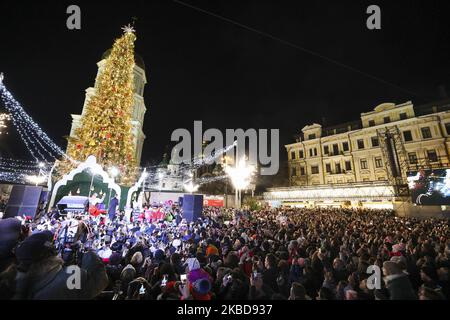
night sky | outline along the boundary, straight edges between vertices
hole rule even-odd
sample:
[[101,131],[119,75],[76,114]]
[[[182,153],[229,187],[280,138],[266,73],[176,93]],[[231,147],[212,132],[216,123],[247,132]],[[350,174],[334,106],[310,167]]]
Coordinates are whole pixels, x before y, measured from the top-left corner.
[[[172,1],[69,1],[15,1],[0,1],[0,71],[5,72],[5,84],[32,116],[56,142],[65,148],[64,136],[70,133],[71,113],[81,113],[86,87],[93,86],[99,60],[103,52],[112,46],[114,39],[121,35],[121,28],[135,16],[137,33],[136,50],[145,60],[148,82],[144,95],[147,108],[144,129],[147,136],[142,163],[160,161],[175,128],[193,129],[193,120],[203,120],[204,128],[279,128],[281,132],[280,153],[282,161],[287,158],[283,145],[294,141],[293,135],[299,133],[302,127],[313,122],[331,125],[358,119],[359,113],[369,111],[382,102],[400,103],[411,100],[416,104],[433,101],[443,97],[437,87],[445,84],[450,91],[450,25],[448,1],[294,1],[199,1],[185,0],[190,4],[312,51],[367,73],[363,75],[281,42]],[[11,124],[9,137],[2,138],[1,147],[3,154],[25,159],[30,157],[24,150],[23,143],[18,142]],[[66,27],[66,7],[77,3],[82,9],[82,30],[69,31]],[[366,7],[377,3],[382,9],[382,29],[374,31],[366,29]],[[374,80],[371,76],[379,78],[394,85]]]

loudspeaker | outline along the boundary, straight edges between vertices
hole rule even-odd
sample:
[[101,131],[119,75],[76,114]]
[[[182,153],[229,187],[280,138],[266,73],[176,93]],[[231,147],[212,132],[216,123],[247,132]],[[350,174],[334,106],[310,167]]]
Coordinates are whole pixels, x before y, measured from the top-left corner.
[[201,217],[202,217],[203,203],[203,195],[184,195],[183,199],[183,203],[182,207],[183,211],[183,218],[187,220],[187,222],[191,222],[196,220]]
[[5,212],[4,218],[14,217],[18,215],[23,216],[23,215],[30,216],[34,219],[40,204],[43,187],[32,186],[14,185],[12,189],[8,203]]

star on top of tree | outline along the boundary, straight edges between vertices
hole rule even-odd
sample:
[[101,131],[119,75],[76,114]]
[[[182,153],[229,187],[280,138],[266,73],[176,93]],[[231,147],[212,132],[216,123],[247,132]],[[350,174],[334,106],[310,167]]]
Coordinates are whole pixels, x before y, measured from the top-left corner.
[[130,24],[127,25],[123,27],[122,26],[122,30],[125,32],[123,33],[135,33],[135,31],[134,27]]

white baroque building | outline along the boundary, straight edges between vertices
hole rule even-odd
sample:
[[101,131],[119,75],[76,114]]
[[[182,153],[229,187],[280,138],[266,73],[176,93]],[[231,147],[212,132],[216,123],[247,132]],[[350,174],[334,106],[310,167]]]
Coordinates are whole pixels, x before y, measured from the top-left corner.
[[[141,160],[143,145],[146,137],[143,131],[144,119],[145,113],[147,109],[145,105],[143,94],[145,85],[146,85],[147,81],[145,70],[145,65],[143,60],[139,55],[135,54],[134,79],[134,101],[132,119],[132,132],[134,137],[135,157],[139,166]],[[88,87],[86,91],[85,99],[81,115],[77,114],[72,114],[72,124],[70,133],[70,137],[75,137],[75,131],[80,125],[80,120],[85,111],[88,100],[95,94],[95,87]],[[106,60],[112,50],[110,49],[104,53],[101,60],[97,63],[98,69],[96,80],[105,64]]]
[[[431,109],[423,115],[417,115],[411,101],[402,104],[386,103],[377,106],[373,111],[362,113],[360,121],[345,124],[328,128],[323,128],[318,124],[307,125],[302,130],[302,134],[296,143],[285,145],[288,155],[288,165],[290,172],[290,186],[329,185],[381,181],[393,182],[394,177],[405,179],[408,170],[449,167],[450,137],[450,107],[440,112],[435,107],[436,113]],[[391,134],[396,156],[391,159],[385,149],[386,145],[385,136],[387,132]],[[396,168],[400,169],[397,175]]]
[[361,114],[360,120],[326,128],[316,123],[305,126],[295,142],[285,146],[288,156],[289,183],[290,187],[269,189],[264,195],[265,200],[300,206],[310,206],[323,205],[330,206],[355,205],[362,202],[370,203],[375,207],[392,206],[402,195],[402,190],[407,190],[407,174],[419,170],[450,168],[450,100],[416,107],[410,101],[401,104],[387,103],[380,104],[371,111]]

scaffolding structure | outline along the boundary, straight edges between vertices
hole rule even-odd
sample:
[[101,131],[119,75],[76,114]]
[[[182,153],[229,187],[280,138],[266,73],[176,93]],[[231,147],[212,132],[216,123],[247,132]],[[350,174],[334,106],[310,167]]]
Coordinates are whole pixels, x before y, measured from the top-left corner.
[[377,129],[377,134],[382,152],[389,182],[394,188],[396,197],[401,198],[408,198],[410,194],[407,182],[407,175],[410,170],[408,155],[404,146],[403,140],[398,126],[388,126],[388,127]]

